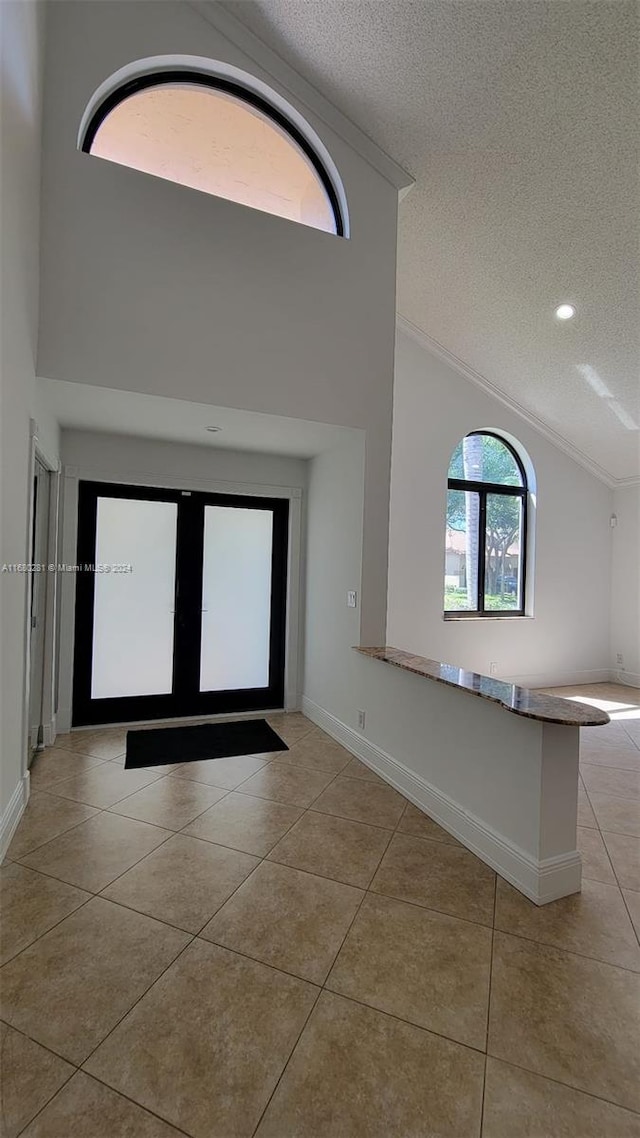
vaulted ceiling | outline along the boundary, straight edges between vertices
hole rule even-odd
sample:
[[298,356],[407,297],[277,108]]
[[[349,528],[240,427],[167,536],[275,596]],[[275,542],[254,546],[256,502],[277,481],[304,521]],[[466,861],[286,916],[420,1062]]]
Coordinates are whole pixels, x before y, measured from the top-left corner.
[[[640,476],[640,351],[638,229],[640,133],[638,129],[638,6],[623,0],[236,0],[226,7],[319,90],[415,178],[415,185],[399,206],[398,311],[404,319],[568,443],[578,457],[614,483]],[[564,301],[576,305],[576,318],[563,324],[554,318],[555,307]]]

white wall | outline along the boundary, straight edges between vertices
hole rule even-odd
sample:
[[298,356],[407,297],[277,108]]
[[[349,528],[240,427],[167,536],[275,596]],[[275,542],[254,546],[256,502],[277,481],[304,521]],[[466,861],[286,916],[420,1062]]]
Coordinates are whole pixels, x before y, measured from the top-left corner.
[[397,190],[324,123],[301,107],[334,159],[346,186],[352,235],[347,241],[79,153],[76,134],[85,108],[98,86],[118,69],[140,58],[175,53],[220,59],[270,80],[186,3],[62,2],[50,6],[44,143],[42,309],[38,370],[45,377],[144,392],[366,429],[367,445],[362,616],[367,637],[379,640],[385,627],[388,502],[393,366]]
[[[357,675],[362,663],[351,649],[360,642],[360,619],[359,598],[361,583],[365,449],[364,436],[353,438],[352,443],[316,457],[310,463],[307,515],[306,642],[304,681],[304,696],[351,726],[357,726]],[[358,592],[358,609],[346,607],[347,593],[350,589]]]
[[[130,436],[64,429],[61,444],[64,478],[64,531],[62,561],[74,564],[77,535],[77,492],[79,479],[99,480],[234,493],[261,493],[290,498],[290,530],[287,611],[286,690],[287,706],[296,707],[300,699],[303,626],[300,616],[304,603],[303,565],[304,561],[305,503],[308,461],[298,458],[237,451],[209,446],[192,446]],[[63,574],[60,643],[60,682],[58,716],[58,731],[70,730],[71,721],[75,592],[74,574]]]
[[[612,666],[621,681],[640,686],[640,485],[616,489],[614,494],[613,511],[617,519],[617,525],[612,531],[611,651],[612,655]],[[621,666],[618,661],[619,654],[623,658]]]
[[[488,674],[495,660],[498,675],[529,686],[606,679],[610,667],[609,612],[612,492],[530,426],[402,332],[397,341],[394,411],[389,567],[388,644]],[[447,469],[452,451],[463,435],[478,427],[502,431],[519,440],[532,461],[536,474],[535,565],[527,580],[532,616],[523,618],[444,621],[442,608]]]
[[307,460],[269,454],[244,452],[210,446],[193,446],[130,436],[64,429],[62,433],[61,456],[65,468],[72,466],[86,470],[103,471],[110,479],[117,475],[124,482],[140,474],[147,476],[158,475],[161,479],[159,485],[171,485],[171,479],[198,481],[221,481],[276,486],[305,488],[307,484]]
[[[44,7],[33,3],[6,2],[0,5],[2,53],[2,400],[1,418],[2,486],[1,494],[2,563],[27,562],[32,453],[29,420],[35,417],[35,366],[38,313],[38,268],[40,184],[40,138],[44,20]],[[26,758],[23,714],[26,657],[25,628],[28,579],[24,574],[1,574],[1,631],[2,635],[0,731],[1,815],[5,839],[14,819],[7,811],[19,809],[27,787],[22,778]]]
[[[307,640],[303,709],[323,730],[328,731],[538,904],[575,891],[580,884],[580,859],[575,849],[578,766],[578,728],[550,726],[512,715],[493,704],[360,655],[352,649],[358,642],[358,612],[346,607],[346,590],[357,588],[360,569],[363,491],[363,451],[361,439],[316,458],[311,462],[308,497]],[[365,712],[364,731],[358,727],[358,710]]]

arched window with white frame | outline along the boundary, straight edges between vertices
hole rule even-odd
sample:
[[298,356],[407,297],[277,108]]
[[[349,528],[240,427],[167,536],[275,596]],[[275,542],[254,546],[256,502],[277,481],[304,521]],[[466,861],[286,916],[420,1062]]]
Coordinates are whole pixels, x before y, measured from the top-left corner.
[[504,438],[490,431],[473,431],[459,442],[452,455],[448,472],[445,556],[444,618],[523,616],[525,611],[527,539],[528,489],[525,467],[515,448]]

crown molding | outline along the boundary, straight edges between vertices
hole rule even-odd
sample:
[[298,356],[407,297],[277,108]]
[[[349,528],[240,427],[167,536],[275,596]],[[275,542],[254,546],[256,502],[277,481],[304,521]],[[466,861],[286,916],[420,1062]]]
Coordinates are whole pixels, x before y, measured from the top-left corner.
[[612,489],[640,485],[640,476],[619,479],[615,477],[564,437],[482,375],[456,356],[436,340],[399,313],[396,314],[397,327],[424,348],[446,363],[466,379],[497,400],[510,411],[518,416],[550,442],[593,475]]
[[640,475],[638,476],[632,476],[628,478],[620,479],[615,479],[613,484],[615,489],[622,489],[631,487],[640,486]]
[[302,105],[316,117],[321,120],[393,186],[403,198],[416,181],[410,175],[332,103],[305,79],[274,50],[268,46],[219,0],[189,0],[191,6],[198,14],[260,67],[293,102]]

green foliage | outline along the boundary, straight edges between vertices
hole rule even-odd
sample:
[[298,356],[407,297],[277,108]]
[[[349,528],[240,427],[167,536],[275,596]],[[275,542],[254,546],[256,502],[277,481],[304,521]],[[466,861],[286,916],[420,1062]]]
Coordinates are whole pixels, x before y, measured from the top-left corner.
[[[506,564],[507,553],[518,537],[521,523],[521,500],[519,496],[488,493],[486,499],[486,531],[485,535],[487,608],[517,607],[517,598],[504,592],[504,578],[510,574]],[[511,451],[500,439],[487,435],[471,435],[460,441],[453,454],[449,469],[449,478],[492,483],[505,486],[522,486],[522,481],[519,469]],[[449,490],[447,501],[447,527],[462,533],[468,529],[467,576],[477,573],[477,506],[478,498],[471,492]],[[466,608],[466,602],[457,607]]]
[[[445,587],[444,602],[444,611],[468,611],[467,592],[465,588]],[[488,594],[485,598],[485,609],[489,611],[503,611],[517,608],[517,596],[513,594],[497,594]]]
[[[506,445],[498,438],[487,435],[468,436],[469,439],[477,440],[481,449],[481,467],[479,480],[490,482],[501,485],[521,486],[522,482],[519,470],[513,455]],[[469,476],[465,474],[463,447],[465,440],[461,440],[453,452],[448,473],[449,478],[462,479]]]

